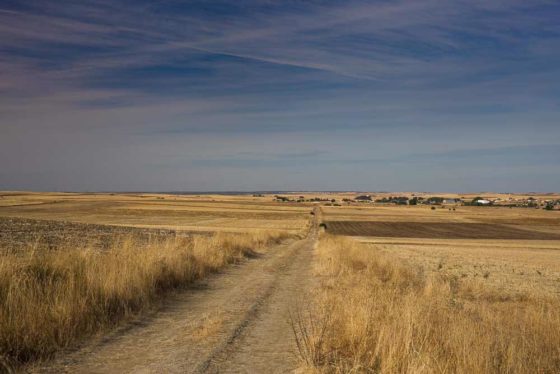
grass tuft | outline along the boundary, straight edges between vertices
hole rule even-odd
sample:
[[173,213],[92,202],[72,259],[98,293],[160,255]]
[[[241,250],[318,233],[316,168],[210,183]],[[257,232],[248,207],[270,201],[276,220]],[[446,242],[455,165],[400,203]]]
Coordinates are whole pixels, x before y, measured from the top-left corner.
[[351,372],[412,373],[450,372],[455,373],[556,373],[560,371],[560,302],[558,298],[507,293],[488,287],[486,280],[473,281],[436,273],[426,276],[421,269],[399,261],[389,254],[364,246],[353,240],[325,235],[321,239],[317,250],[318,260],[317,273],[322,284],[313,308],[307,313],[298,313],[293,323],[303,365],[313,371],[332,373]]
[[48,357],[57,351],[71,345],[81,338],[111,327],[156,305],[165,292],[185,286],[231,263],[255,254],[255,249],[286,239],[287,233],[261,232],[245,234],[230,234],[220,233],[210,237],[196,236],[190,238],[174,237],[156,240],[140,241],[132,237],[116,239],[107,251],[90,248],[60,248],[56,250],[35,250],[17,253],[6,252],[0,256],[0,371],[15,365]]

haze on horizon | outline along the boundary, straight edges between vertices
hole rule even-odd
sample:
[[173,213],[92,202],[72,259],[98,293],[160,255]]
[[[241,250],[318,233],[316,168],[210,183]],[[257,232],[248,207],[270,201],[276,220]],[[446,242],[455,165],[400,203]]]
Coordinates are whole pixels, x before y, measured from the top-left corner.
[[4,1],[0,7],[0,190],[135,191],[350,190],[379,191],[559,191],[560,181],[560,2],[550,1],[211,1]]

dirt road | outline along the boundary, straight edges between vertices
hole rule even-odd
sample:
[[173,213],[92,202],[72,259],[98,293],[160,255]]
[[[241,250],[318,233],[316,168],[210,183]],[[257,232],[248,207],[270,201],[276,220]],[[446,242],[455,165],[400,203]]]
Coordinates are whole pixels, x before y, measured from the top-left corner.
[[297,366],[295,344],[289,320],[290,313],[308,292],[311,275],[312,250],[317,237],[317,226],[315,222],[307,238],[283,244],[269,249],[255,258],[230,267],[220,274],[215,275],[198,284],[195,288],[175,296],[157,313],[152,316],[113,333],[97,342],[58,359],[46,367],[35,368],[30,371],[45,373],[73,372],[86,373],[260,373],[281,373],[293,371]]

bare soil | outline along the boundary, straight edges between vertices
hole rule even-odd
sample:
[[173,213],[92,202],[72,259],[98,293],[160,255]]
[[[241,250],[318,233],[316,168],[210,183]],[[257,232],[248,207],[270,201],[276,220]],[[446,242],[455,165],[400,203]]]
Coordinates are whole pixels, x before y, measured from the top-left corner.
[[[31,247],[38,249],[54,249],[62,247],[75,246],[79,248],[86,246],[104,248],[114,242],[116,237],[122,237],[133,236],[137,239],[145,239],[169,236],[178,234],[174,230],[160,229],[149,229],[130,227],[80,223],[49,220],[42,220],[11,217],[0,217],[0,249],[8,249],[12,252],[29,249]],[[180,234],[187,234],[185,231]]]
[[527,230],[499,224],[459,222],[389,222],[367,221],[327,221],[325,223],[327,232],[338,235],[413,238],[469,239],[504,239],[527,240],[560,240],[560,234],[545,232]]

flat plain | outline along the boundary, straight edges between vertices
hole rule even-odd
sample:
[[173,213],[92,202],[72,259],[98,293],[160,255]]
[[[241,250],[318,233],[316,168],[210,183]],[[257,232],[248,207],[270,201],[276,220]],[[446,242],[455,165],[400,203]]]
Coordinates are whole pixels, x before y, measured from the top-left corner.
[[[372,371],[385,372],[432,372],[443,365],[451,372],[554,372],[558,367],[555,358],[560,335],[546,333],[560,325],[557,305],[560,294],[560,212],[531,208],[448,206],[403,206],[342,201],[355,193],[293,193],[283,202],[274,195],[191,195],[132,193],[49,193],[0,192],[0,261],[5,277],[0,279],[0,294],[10,296],[0,310],[0,328],[6,332],[1,342],[0,370],[24,367],[29,372],[284,372],[305,368],[322,372]],[[526,333],[511,328],[520,323]],[[464,350],[473,344],[478,350]]]
[[304,231],[309,222],[309,206],[298,206],[280,205],[268,199],[243,196],[144,194],[109,194],[47,193],[35,193],[3,192],[0,196],[0,248],[16,250],[34,245],[53,248],[63,244],[70,244],[74,242],[97,242],[102,246],[116,235],[121,236],[131,234],[136,236],[165,235],[176,233],[186,235],[195,233],[208,235],[219,232],[243,233],[252,232],[279,231],[289,233],[296,233]]
[[211,367],[228,367],[228,362],[242,355],[241,348],[252,350],[267,347],[268,353],[252,362],[256,367],[269,365],[281,346],[292,361],[281,360],[280,365],[297,366],[291,334],[270,335],[242,347],[238,341],[259,331],[268,331],[272,326],[278,331],[289,332],[288,307],[300,292],[302,283],[298,281],[306,274],[313,241],[309,235],[312,225],[312,204],[278,204],[272,197],[156,194],[102,194],[1,192],[0,204],[0,371],[11,371],[25,366],[26,371],[51,372],[134,372],[139,368],[153,372],[203,371]]
[[277,229],[296,232],[301,229],[301,225],[307,222],[308,207],[275,204],[268,199],[243,196],[145,194],[84,194],[62,193],[2,193],[0,200],[0,217],[13,217],[111,225],[118,226],[171,229],[189,231],[225,231],[238,232],[254,229],[258,230]]
[[323,207],[327,232],[348,236],[400,259],[422,267],[425,271],[451,275],[466,279],[478,279],[489,285],[503,290],[554,295],[560,295],[560,212],[529,208],[483,207],[438,207],[433,211],[430,206],[351,207]]

